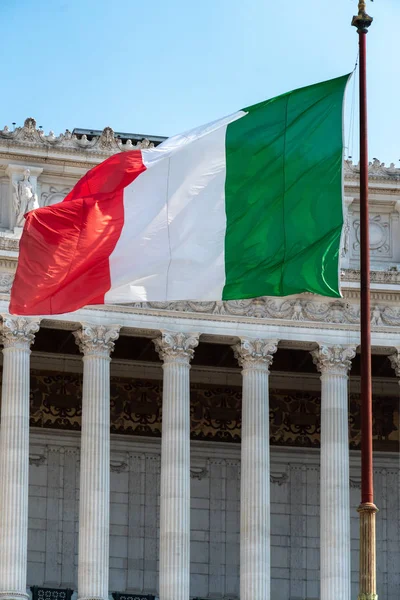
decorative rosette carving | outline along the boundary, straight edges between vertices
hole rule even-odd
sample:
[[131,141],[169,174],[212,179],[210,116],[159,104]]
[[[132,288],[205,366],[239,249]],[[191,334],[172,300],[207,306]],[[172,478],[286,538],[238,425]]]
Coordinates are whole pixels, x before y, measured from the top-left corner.
[[109,357],[114,348],[114,341],[118,339],[119,335],[120,327],[119,325],[108,326],[83,324],[81,329],[75,332],[74,331],[75,340],[81,352],[86,356],[94,356]]
[[194,354],[194,348],[198,347],[199,339],[199,333],[192,333],[188,334],[180,332],[174,332],[162,331],[161,336],[153,340],[157,352],[164,363],[171,362],[179,362],[189,364]]
[[356,355],[356,346],[328,345],[320,345],[318,349],[312,351],[311,353],[314,363],[322,374],[327,373],[331,374],[346,375],[351,367],[351,361]]
[[28,319],[24,317],[17,317],[3,316],[2,330],[1,335],[4,348],[13,348],[28,349],[34,340],[34,335],[39,329],[40,323],[40,319]]
[[273,355],[277,351],[278,340],[269,340],[259,339],[241,338],[240,342],[233,346],[232,348],[240,366],[244,369],[255,368],[264,368],[269,369],[272,363]]

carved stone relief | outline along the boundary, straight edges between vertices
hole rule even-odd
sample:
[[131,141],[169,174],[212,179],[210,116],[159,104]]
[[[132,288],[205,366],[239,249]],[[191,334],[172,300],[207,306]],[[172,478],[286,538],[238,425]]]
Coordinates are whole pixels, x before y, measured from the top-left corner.
[[[202,302],[183,301],[177,302],[160,302],[136,303],[132,306],[136,308],[198,313],[202,314],[223,315],[235,317],[252,317],[260,319],[273,319],[315,323],[344,324],[358,325],[360,312],[358,304],[351,304],[343,300],[337,300],[325,302],[314,301],[305,297],[292,299],[272,298],[265,297],[249,300]],[[374,326],[400,326],[400,308],[381,304],[374,304],[371,310],[371,321]]]
[[[390,216],[378,214],[371,217],[369,221],[370,244],[371,256],[375,256],[392,258],[391,229]],[[359,255],[360,251],[360,218],[353,220],[353,225],[355,236],[352,247],[353,251],[353,256]]]
[[41,195],[41,199],[40,206],[49,206],[57,203],[62,201],[71,190],[71,187],[57,187],[53,185],[47,186],[46,191],[42,191]]
[[[386,197],[383,195],[377,195],[370,200],[369,205],[370,252],[372,268],[378,270],[383,268],[387,269],[389,265],[400,270],[400,245],[399,241],[400,233],[400,227],[399,202],[394,196]],[[343,263],[344,268],[353,267],[359,268],[360,254],[360,213],[359,204],[356,199],[351,207],[352,214],[349,213],[349,219],[351,224],[350,231],[350,248],[348,256],[348,261],[344,260]]]

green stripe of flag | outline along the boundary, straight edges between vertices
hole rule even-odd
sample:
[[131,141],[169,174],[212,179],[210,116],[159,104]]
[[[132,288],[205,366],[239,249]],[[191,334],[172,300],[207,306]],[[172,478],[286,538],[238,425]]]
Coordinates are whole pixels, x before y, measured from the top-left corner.
[[307,291],[331,297],[340,297],[339,266],[340,241],[343,222],[342,199],[342,120],[344,91],[350,76],[346,76],[300,89],[244,109],[248,114],[228,126],[226,136],[226,182],[225,187],[227,226],[225,242],[225,262],[226,280],[222,299],[251,298],[261,296],[283,296]]

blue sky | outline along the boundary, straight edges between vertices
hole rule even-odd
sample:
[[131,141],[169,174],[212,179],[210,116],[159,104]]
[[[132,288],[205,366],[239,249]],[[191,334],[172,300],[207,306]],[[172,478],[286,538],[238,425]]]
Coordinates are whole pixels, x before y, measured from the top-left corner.
[[[56,133],[76,127],[101,129],[110,124],[114,130],[159,135],[172,135],[291,89],[351,72],[357,56],[357,33],[349,23],[358,6],[356,0],[274,0],[72,0],[0,0],[0,51],[1,59],[0,127],[13,122],[20,126],[27,116],[33,116],[47,133],[51,128]],[[397,28],[400,18],[400,0],[377,0],[367,6],[375,20],[368,36],[369,66],[369,138],[370,156],[400,166],[400,78],[399,73],[400,39]],[[345,136],[353,157],[357,157],[357,138],[352,144],[348,117]],[[347,94],[347,116],[351,113],[352,83]]]

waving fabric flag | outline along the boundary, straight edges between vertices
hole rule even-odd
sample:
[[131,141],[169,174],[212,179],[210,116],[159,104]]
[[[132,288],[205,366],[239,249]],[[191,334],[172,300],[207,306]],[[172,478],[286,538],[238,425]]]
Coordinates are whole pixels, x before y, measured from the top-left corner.
[[342,106],[348,75],[336,79],[299,89],[242,110],[215,122],[169,139],[154,149],[126,151],[113,156],[88,172],[61,203],[28,213],[20,244],[19,262],[11,296],[10,313],[28,315],[67,313],[89,304],[122,303],[150,301],[242,299],[263,296],[283,296],[307,291],[331,297],[340,296],[339,277],[339,252],[342,227]]

